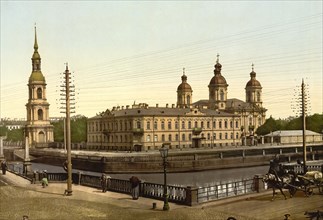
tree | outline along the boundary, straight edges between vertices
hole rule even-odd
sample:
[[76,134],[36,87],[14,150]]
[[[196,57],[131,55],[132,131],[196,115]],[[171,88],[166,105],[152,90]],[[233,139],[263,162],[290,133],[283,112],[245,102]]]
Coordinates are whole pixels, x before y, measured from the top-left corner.
[[265,123],[256,130],[256,134],[259,135],[264,135],[277,130],[279,129],[279,126],[277,126],[277,122],[271,117],[265,121]]
[[[257,135],[264,135],[277,130],[302,130],[302,118],[300,117],[297,118],[293,117],[289,117],[286,119],[280,119],[276,120],[271,117],[267,119],[265,123],[256,130]],[[323,129],[323,115],[321,114],[314,114],[314,115],[306,117],[306,129],[309,130],[319,133],[322,133]]]
[[[86,142],[87,138],[87,119],[85,116],[81,115],[77,115],[72,117],[71,118],[71,142],[75,143]],[[63,142],[64,140],[64,119],[61,120],[53,123],[54,129],[54,141],[57,142]]]
[[16,129],[10,130],[8,131],[7,138],[6,140],[11,141],[24,141],[24,128],[19,128],[21,129]]
[[4,126],[0,126],[0,136],[6,136],[8,132],[8,128]]

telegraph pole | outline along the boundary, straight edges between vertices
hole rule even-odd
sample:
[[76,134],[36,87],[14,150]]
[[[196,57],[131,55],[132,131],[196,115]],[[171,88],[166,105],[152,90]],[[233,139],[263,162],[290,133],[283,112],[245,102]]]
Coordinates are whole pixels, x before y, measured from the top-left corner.
[[304,80],[302,79],[301,91],[302,101],[302,126],[303,144],[303,159],[304,173],[308,172],[307,171],[306,162],[307,158],[306,141],[306,110],[305,93],[305,89]]
[[296,93],[296,105],[292,105],[293,112],[294,110],[295,112],[297,117],[301,116],[300,117],[302,121],[302,135],[303,155],[303,170],[305,174],[307,171],[307,165],[306,167],[307,159],[307,155],[306,136],[306,116],[310,107],[309,106],[309,97],[308,86],[305,85],[304,80],[303,78],[300,90],[301,91],[300,94],[298,90]]
[[65,124],[65,132],[64,139],[65,146],[67,150],[67,171],[68,175],[67,184],[67,190],[65,190],[65,194],[68,196],[72,196],[72,170],[71,149],[71,136],[70,119],[71,109],[70,104],[72,94],[70,94],[74,92],[74,90],[71,90],[70,81],[71,77],[70,76],[71,74],[68,69],[68,65],[66,62],[66,69],[64,73],[64,79],[65,77],[64,84],[60,87],[64,88],[59,91],[63,92],[61,95],[66,97],[61,99],[61,100],[65,100],[65,103],[60,103],[65,105],[66,106],[62,108],[65,109],[65,112],[60,112],[66,114],[65,121],[64,126]]

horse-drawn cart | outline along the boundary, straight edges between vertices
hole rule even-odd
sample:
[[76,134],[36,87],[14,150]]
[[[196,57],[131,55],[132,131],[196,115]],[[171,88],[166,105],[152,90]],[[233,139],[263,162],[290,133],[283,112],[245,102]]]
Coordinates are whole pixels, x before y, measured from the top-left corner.
[[296,188],[299,190],[300,190],[304,191],[306,196],[309,196],[313,194],[313,189],[318,188],[320,194],[322,194],[323,192],[323,179],[322,172],[316,171],[310,171],[303,175],[297,175],[295,182],[299,187]]

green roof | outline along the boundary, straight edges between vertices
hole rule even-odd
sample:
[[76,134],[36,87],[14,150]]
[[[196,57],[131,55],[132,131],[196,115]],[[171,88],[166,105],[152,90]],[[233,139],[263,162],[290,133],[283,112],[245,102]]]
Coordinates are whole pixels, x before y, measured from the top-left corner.
[[45,82],[45,78],[42,73],[41,71],[33,71],[31,75],[30,74],[29,82],[37,81],[41,81]]

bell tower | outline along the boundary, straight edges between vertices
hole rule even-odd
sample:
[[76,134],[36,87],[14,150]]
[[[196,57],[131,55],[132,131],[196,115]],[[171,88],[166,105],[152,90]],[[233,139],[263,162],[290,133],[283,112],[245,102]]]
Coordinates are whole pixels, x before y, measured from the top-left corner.
[[28,137],[29,147],[47,147],[49,142],[53,142],[53,125],[50,124],[49,115],[49,104],[46,97],[46,82],[44,77],[41,71],[41,59],[38,51],[37,34],[35,26],[35,31],[34,52],[32,58],[32,72],[29,78],[28,87],[29,94],[28,97],[28,103],[26,104],[27,116],[27,120],[25,128],[25,136]]
[[221,72],[222,66],[219,62],[219,55],[218,53],[214,71],[214,75],[210,82],[208,86],[209,88],[209,100],[208,104],[209,109],[225,110],[226,108],[227,94],[227,89],[228,85],[225,78],[222,76]]
[[187,77],[185,74],[185,68],[183,68],[183,74],[181,78],[182,79],[182,83],[178,86],[177,91],[177,107],[182,108],[189,108],[192,104],[192,94],[193,92],[191,87],[187,82]]

